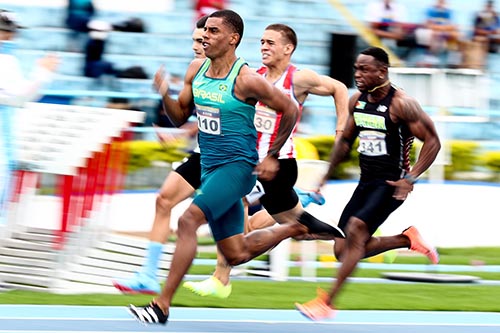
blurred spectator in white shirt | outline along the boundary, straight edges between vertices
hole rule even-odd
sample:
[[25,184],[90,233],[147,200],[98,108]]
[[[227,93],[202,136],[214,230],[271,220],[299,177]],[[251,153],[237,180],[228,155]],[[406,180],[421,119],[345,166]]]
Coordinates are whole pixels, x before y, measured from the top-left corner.
[[367,6],[366,15],[366,20],[370,25],[372,32],[380,38],[398,40],[404,38],[405,34],[403,23],[407,21],[407,13],[405,8],[391,0],[376,0],[378,1],[373,1]]
[[414,32],[417,26],[417,24],[409,23],[406,8],[392,0],[379,0],[370,2],[366,8],[365,20],[373,33],[391,48],[407,48],[402,52],[398,52],[404,59],[408,56],[412,49],[417,46]]
[[38,60],[36,67],[35,67],[29,80],[24,78],[19,61],[14,55],[15,43],[13,40],[19,28],[23,28],[16,21],[14,13],[4,10],[0,10],[0,225],[5,214],[5,210],[10,194],[11,176],[14,165],[14,150],[12,146],[12,139],[14,132],[12,128],[14,111],[16,107],[21,107],[25,102],[34,100],[39,92],[44,83],[48,83],[60,60],[54,55],[49,55]]

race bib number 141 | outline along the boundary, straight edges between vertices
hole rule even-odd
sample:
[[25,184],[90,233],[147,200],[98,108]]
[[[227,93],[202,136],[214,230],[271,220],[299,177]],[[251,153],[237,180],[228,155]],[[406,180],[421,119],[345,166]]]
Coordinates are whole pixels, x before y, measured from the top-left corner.
[[383,133],[372,131],[362,131],[359,135],[359,141],[358,152],[367,156],[378,156],[387,155],[387,149],[385,139],[385,134]]

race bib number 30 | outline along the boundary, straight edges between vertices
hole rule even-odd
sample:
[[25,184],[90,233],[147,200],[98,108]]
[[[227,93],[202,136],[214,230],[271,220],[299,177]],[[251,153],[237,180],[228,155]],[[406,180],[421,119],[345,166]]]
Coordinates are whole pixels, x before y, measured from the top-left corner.
[[256,111],[254,119],[254,125],[257,131],[262,133],[269,134],[273,134],[277,119],[277,115],[275,111],[267,107],[263,106],[256,106]]
[[216,135],[221,135],[221,128],[220,130],[221,124],[220,113],[219,109],[206,106],[196,105],[198,125],[199,130],[205,133]]
[[359,141],[358,152],[367,156],[378,156],[387,155],[387,149],[385,139],[386,135],[383,133],[372,131],[362,131],[359,135]]

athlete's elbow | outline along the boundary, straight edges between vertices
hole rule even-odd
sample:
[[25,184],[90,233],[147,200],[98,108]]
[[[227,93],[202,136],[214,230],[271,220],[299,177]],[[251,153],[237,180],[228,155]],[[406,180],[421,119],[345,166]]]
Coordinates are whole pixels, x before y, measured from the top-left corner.
[[438,136],[435,136],[430,143],[431,143],[432,150],[437,154],[441,149],[441,142]]

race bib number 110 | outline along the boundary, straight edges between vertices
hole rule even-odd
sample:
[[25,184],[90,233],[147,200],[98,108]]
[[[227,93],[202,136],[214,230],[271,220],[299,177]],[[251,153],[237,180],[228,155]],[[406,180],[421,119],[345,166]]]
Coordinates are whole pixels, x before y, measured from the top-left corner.
[[221,128],[220,110],[216,108],[209,107],[205,106],[197,105],[196,106],[198,125],[198,129],[203,132],[208,134],[219,135],[221,134]]

